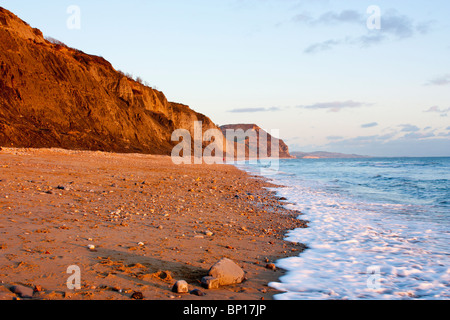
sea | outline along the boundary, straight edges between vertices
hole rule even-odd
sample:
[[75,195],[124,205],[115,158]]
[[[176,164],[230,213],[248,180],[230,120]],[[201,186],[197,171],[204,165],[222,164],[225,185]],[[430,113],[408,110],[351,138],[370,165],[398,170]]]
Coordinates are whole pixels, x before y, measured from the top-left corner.
[[286,240],[305,244],[308,248],[297,256],[282,259],[276,262],[276,266],[286,271],[277,282],[268,284],[281,292],[274,297],[279,300],[401,300],[406,299],[445,300],[450,299],[450,158],[363,158],[359,159],[282,159],[277,166],[270,162],[238,163],[238,167],[252,174],[261,175],[269,179],[272,183],[284,187],[272,188],[281,197],[286,197],[286,208],[300,211],[299,219],[308,221],[308,228],[290,230],[286,235]]

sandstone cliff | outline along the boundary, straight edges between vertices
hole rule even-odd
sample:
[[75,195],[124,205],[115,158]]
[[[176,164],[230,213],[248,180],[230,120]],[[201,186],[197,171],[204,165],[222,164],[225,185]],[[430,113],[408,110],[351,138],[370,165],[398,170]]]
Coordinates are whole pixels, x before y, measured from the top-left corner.
[[[269,156],[275,157],[276,153],[272,153],[272,143],[278,144],[278,156],[281,158],[294,158],[289,153],[289,149],[283,140],[274,137],[255,124],[228,124],[220,127],[224,136],[230,140],[230,137],[227,137],[227,130],[230,129],[236,132],[240,129],[245,133],[236,139],[234,139],[236,144],[235,149],[235,154],[239,154],[236,150],[238,148],[238,143],[245,145],[245,157],[248,158],[264,157]],[[253,147],[250,136],[253,133],[256,137]],[[228,145],[227,150],[231,149]],[[261,138],[265,137],[261,142]],[[231,144],[233,141],[229,141]]]
[[0,7],[0,146],[31,147],[52,147],[120,152],[135,152],[159,154],[169,154],[176,143],[171,141],[171,134],[175,129],[182,128],[193,132],[194,121],[203,121],[203,130],[218,129],[209,118],[192,110],[187,106],[167,101],[163,93],[143,85],[115,70],[109,62],[100,57],[86,54],[81,51],[67,47],[61,43],[46,40],[41,31],[32,27],[7,10]]

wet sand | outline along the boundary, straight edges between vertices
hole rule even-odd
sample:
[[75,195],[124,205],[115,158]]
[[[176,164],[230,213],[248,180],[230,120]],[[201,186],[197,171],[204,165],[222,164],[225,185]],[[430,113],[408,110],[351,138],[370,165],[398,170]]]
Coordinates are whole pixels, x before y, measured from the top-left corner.
[[[269,282],[278,280],[284,271],[268,269],[266,265],[284,257],[298,255],[306,246],[282,240],[287,230],[306,226],[306,222],[298,219],[300,212],[285,209],[273,193],[263,187],[276,187],[261,178],[251,176],[230,165],[174,165],[169,157],[137,154],[121,154],[53,149],[20,149],[4,148],[0,153],[0,300],[10,300],[18,297],[9,290],[14,285],[22,285],[37,289],[32,299],[105,300],[131,300],[133,293],[140,292],[148,300],[172,299],[177,300],[205,299],[210,300],[269,300],[278,292],[267,286]],[[208,290],[201,287],[200,281],[214,263],[224,257],[232,259],[245,270],[247,280],[240,284]],[[67,274],[67,267],[77,265],[81,272],[81,290],[69,290],[66,283],[71,274]],[[191,290],[199,289],[207,295],[177,294],[170,291],[176,280],[187,280]]]

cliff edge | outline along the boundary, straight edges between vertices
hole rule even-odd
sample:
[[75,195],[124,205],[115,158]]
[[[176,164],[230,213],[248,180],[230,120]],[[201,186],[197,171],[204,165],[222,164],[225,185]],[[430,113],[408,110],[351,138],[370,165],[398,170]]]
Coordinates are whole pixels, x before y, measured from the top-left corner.
[[57,41],[48,41],[39,30],[30,26],[8,10],[0,8],[0,146],[29,147],[55,147],[69,149],[97,150],[126,153],[131,152],[158,154],[169,154],[176,143],[171,141],[171,133],[178,128],[188,129],[193,135],[194,121],[203,121],[203,130],[218,129],[209,118],[192,110],[188,106],[168,101],[162,92],[143,85],[118,71],[105,59],[69,47]]

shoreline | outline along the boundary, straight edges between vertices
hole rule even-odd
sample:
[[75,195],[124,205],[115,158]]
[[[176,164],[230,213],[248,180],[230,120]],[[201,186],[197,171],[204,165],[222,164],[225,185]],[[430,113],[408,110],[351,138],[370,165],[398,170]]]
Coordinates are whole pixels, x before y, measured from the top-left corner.
[[[307,226],[306,222],[298,219],[300,212],[284,208],[284,203],[264,187],[281,188],[262,177],[252,175],[229,164],[213,165],[174,165],[168,156],[137,154],[121,154],[92,151],[75,151],[60,149],[27,149],[4,148],[0,153],[0,300],[10,300],[18,297],[9,290],[12,285],[23,285],[42,290],[33,294],[33,299],[76,300],[129,300],[134,292],[141,292],[146,300],[269,300],[280,292],[268,286],[270,282],[278,281],[285,271],[279,269],[271,270],[266,265],[286,257],[297,255],[306,248],[303,244],[284,241],[286,231]],[[245,270],[247,280],[240,284],[208,290],[201,287],[200,280],[212,265],[223,257],[232,259]],[[73,264],[81,268],[81,289],[75,291],[67,289],[67,268]],[[200,289],[206,296],[172,293],[171,289],[176,280],[187,280],[190,290]],[[95,250],[88,250],[88,245],[95,245]]]

